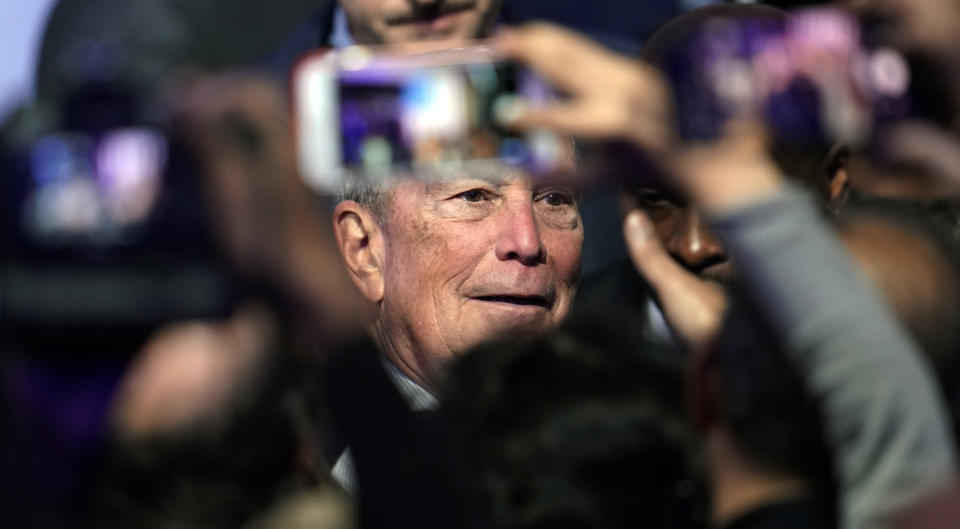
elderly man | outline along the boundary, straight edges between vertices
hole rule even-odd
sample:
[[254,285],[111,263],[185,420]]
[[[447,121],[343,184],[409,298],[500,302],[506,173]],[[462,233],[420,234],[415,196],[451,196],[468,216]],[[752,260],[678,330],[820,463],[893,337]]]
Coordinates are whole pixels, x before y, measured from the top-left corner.
[[334,478],[349,491],[359,493],[361,517],[373,524],[396,524],[398,512],[410,525],[444,527],[461,525],[471,506],[456,486],[464,477],[447,452],[451,443],[434,411],[443,368],[454,357],[487,340],[540,333],[553,329],[570,311],[579,275],[583,228],[574,192],[507,168],[498,179],[463,177],[431,181],[408,179],[382,187],[367,187],[350,193],[336,206],[333,221],[338,246],[350,277],[375,314],[367,327],[377,354],[368,345],[333,358],[326,385],[340,445],[324,447]]
[[567,188],[546,185],[518,173],[505,173],[500,181],[465,177],[441,181],[404,180],[391,187],[352,194],[335,208],[334,223],[339,247],[354,284],[377,311],[369,331],[379,349],[404,378],[427,390],[434,388],[441,367],[451,357],[489,339],[511,333],[539,332],[552,328],[563,319],[571,305],[579,273],[583,228],[573,192]]

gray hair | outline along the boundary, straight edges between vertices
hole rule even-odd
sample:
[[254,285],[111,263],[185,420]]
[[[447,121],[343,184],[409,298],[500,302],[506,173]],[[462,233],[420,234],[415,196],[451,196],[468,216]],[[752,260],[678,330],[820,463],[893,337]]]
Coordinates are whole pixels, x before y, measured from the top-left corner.
[[344,184],[339,198],[341,202],[348,200],[354,201],[361,206],[370,210],[374,215],[380,225],[383,225],[385,218],[386,203],[389,196],[389,184],[383,181],[375,181],[365,178],[357,178],[355,179],[348,179]]

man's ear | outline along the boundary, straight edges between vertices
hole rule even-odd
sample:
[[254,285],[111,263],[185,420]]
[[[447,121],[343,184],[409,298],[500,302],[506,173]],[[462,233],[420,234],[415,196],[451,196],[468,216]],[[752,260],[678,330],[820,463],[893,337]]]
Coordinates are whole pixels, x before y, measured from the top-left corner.
[[849,148],[844,145],[836,145],[830,151],[825,160],[824,167],[827,179],[826,194],[827,204],[831,206],[839,207],[846,201],[849,188],[849,182],[848,163],[850,156]]
[[370,210],[351,200],[346,200],[338,204],[333,215],[334,230],[339,250],[352,280],[355,285],[365,298],[374,303],[380,303],[384,294],[384,256],[383,235],[379,222]]
[[849,185],[849,175],[845,164],[835,170],[832,175],[828,175],[828,190],[827,203],[832,206],[838,207],[843,205],[846,201],[848,197]]

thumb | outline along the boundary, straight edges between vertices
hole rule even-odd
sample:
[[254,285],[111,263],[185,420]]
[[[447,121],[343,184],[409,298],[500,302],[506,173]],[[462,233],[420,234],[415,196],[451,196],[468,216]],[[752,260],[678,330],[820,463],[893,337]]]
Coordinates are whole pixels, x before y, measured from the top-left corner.
[[694,279],[693,275],[677,263],[669,254],[656,234],[654,225],[647,215],[638,209],[629,213],[625,219],[623,228],[626,245],[631,259],[638,272],[658,291],[664,288],[682,287],[686,279]]
[[629,254],[639,274],[643,276],[654,292],[662,312],[675,335],[686,344],[696,349],[704,346],[715,336],[720,326],[726,302],[725,297],[720,287],[703,280],[677,263],[664,247],[656,235],[654,227],[649,218],[638,209],[629,213],[624,222],[624,235]]

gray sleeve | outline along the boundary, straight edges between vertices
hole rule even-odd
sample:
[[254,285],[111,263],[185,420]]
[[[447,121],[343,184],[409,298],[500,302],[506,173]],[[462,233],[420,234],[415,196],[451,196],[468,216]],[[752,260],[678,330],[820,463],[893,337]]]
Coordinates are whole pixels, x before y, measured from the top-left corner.
[[811,392],[821,404],[839,481],[841,527],[848,529],[873,529],[887,526],[892,517],[914,501],[953,480],[956,460],[944,408],[927,365],[919,358],[917,348],[873,289],[857,273],[850,259],[807,196],[799,190],[788,186],[775,196],[743,208],[712,215],[712,226],[728,245],[746,292],[776,331]]

